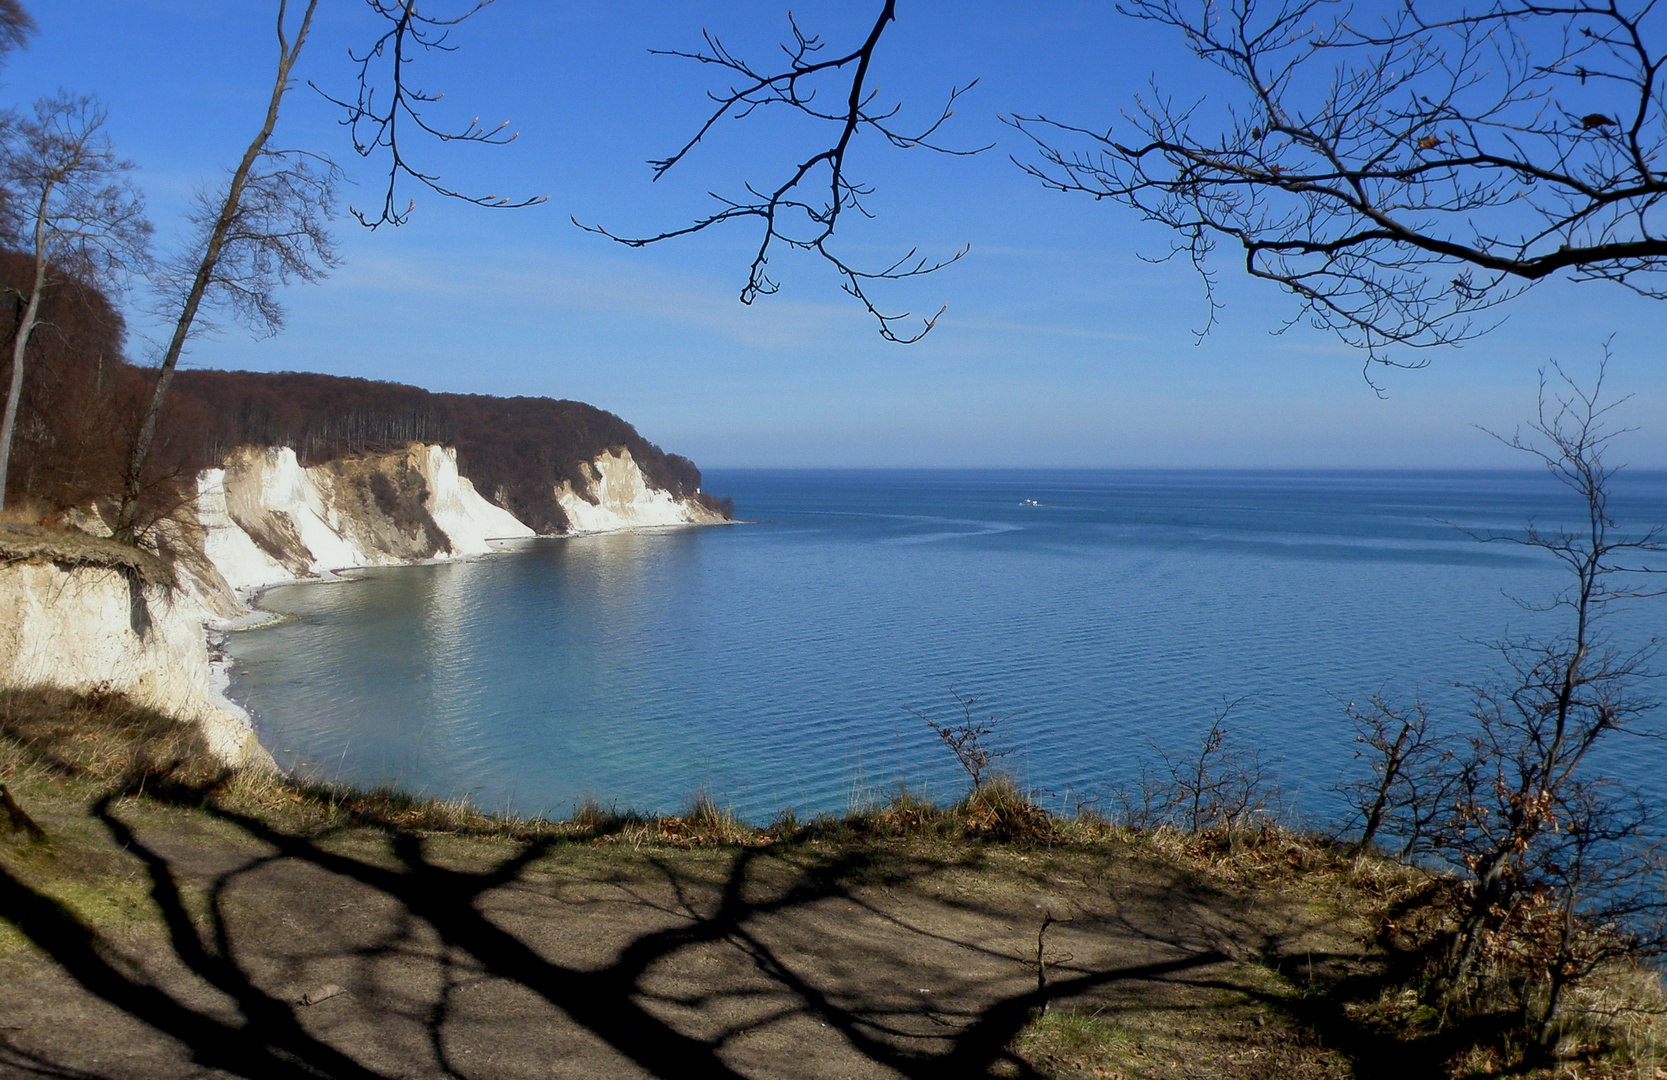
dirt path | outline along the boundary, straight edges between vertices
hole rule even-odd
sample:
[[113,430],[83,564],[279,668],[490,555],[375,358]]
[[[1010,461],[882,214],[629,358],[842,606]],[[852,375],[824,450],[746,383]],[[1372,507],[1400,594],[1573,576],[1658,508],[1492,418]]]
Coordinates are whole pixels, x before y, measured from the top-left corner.
[[[0,960],[0,1075],[109,1078],[244,1077],[947,1077],[1039,1075],[1300,1077],[1350,1075],[1345,1058],[1320,1047],[1280,1004],[1293,991],[1268,968],[1282,958],[1347,951],[1347,938],[1315,905],[1215,890],[1174,868],[1114,847],[1066,852],[935,841],[698,849],[562,844],[553,847],[355,828],[308,837],[271,828],[260,819],[125,800],[76,821],[74,807],[45,814],[47,829],[82,838],[51,853],[0,857],[0,910],[27,938]],[[92,843],[108,848],[101,876],[125,883],[95,905],[47,885],[54,860],[93,858]],[[1020,1036],[1042,1002],[1034,961],[1044,907],[1060,918],[1047,932],[1049,999],[1062,1032],[1044,1052]],[[1073,1060],[1069,1026],[1082,1018],[1111,1049]],[[344,991],[310,1006],[300,999],[331,985]]]

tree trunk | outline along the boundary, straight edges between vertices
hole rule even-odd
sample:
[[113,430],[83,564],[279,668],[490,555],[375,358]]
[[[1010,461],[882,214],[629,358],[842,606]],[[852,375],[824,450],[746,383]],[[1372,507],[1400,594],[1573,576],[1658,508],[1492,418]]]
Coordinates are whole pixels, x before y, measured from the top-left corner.
[[1390,800],[1390,794],[1405,764],[1405,745],[1412,729],[1412,723],[1403,721],[1401,730],[1396,740],[1388,749],[1384,756],[1383,769],[1373,802],[1366,814],[1362,835],[1352,849],[1353,854],[1358,855],[1366,851],[1373,841],[1380,828]]
[[1464,993],[1477,965],[1484,937],[1498,925],[1497,911],[1509,898],[1506,878],[1508,854],[1496,852],[1478,876],[1475,893],[1459,924],[1447,960],[1444,983],[1439,995],[1449,1003],[1456,1003]]
[[141,420],[129,459],[121,501],[113,532],[116,539],[131,543],[136,539],[139,499],[143,490],[142,475],[154,441],[160,413],[183,350],[222,253],[228,232],[236,219],[251,170],[261,156],[275,128],[283,96],[288,88],[290,73],[306,39],[318,0],[309,0],[292,46],[286,39],[283,24],[288,0],[280,0],[278,12],[279,62],[265,120],[257,137],[250,143],[233,174],[224,201],[212,227],[167,348],[150,401]]
[[35,272],[31,294],[19,319],[15,334],[12,355],[12,370],[3,419],[0,423],[0,510],[5,507],[9,468],[17,415],[23,387],[27,347],[38,319],[40,302],[48,267],[45,231],[45,199],[44,195],[36,221],[35,240]]

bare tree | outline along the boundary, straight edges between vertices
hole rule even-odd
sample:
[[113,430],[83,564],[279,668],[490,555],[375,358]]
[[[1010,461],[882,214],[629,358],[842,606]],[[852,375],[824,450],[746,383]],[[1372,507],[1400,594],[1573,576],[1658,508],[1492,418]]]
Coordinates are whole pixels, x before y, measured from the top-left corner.
[[[334,168],[325,163],[322,178],[308,157],[270,147],[292,70],[306,42],[318,0],[309,0],[292,27],[287,0],[278,0],[276,26],[278,53],[275,76],[263,124],[235,167],[219,196],[200,199],[198,223],[204,228],[198,242],[171,266],[176,274],[189,265],[189,274],[178,296],[174,328],[164,350],[151,397],[136,431],[114,529],[115,537],[132,542],[137,532],[144,472],[166,396],[186,344],[194,332],[202,305],[215,294],[226,296],[247,317],[270,322],[275,309],[270,298],[275,287],[297,272],[310,277],[322,272],[308,258],[317,255],[326,266],[332,256],[323,235],[308,226],[329,212]],[[285,193],[301,196],[298,201],[285,203]],[[178,282],[164,279],[164,288]]]
[[[1606,461],[1607,447],[1623,431],[1610,428],[1607,416],[1623,401],[1604,402],[1602,368],[1589,391],[1553,368],[1563,385],[1554,392],[1542,382],[1540,414],[1530,428],[1503,441],[1535,457],[1580,499],[1583,518],[1578,528],[1542,529],[1531,524],[1522,535],[1486,534],[1482,539],[1531,547],[1555,557],[1574,577],[1574,585],[1554,598],[1548,610],[1568,612],[1569,627],[1561,636],[1508,638],[1497,645],[1502,664],[1499,679],[1474,688],[1476,721],[1472,754],[1450,819],[1432,839],[1434,851],[1467,871],[1471,885],[1448,955],[1445,974],[1450,993],[1463,992],[1491,944],[1510,939],[1500,932],[1536,897],[1559,894],[1569,921],[1604,905],[1606,884],[1591,874],[1621,842],[1645,835],[1653,815],[1629,811],[1628,803],[1649,808],[1617,785],[1591,776],[1585,767],[1594,747],[1613,734],[1654,732],[1644,726],[1658,703],[1641,688],[1661,645],[1655,640],[1628,649],[1615,645],[1601,627],[1605,612],[1618,601],[1661,595],[1645,575],[1666,571],[1667,533],[1660,527],[1631,533],[1620,530],[1608,506],[1614,470]],[[1622,865],[1640,857],[1623,847]]]
[[[161,283],[175,327],[164,349],[149,404],[142,415],[132,446],[113,532],[129,542],[137,536],[146,471],[167,393],[186,345],[201,324],[204,307],[220,307],[258,332],[277,332],[284,316],[276,290],[293,280],[318,281],[337,263],[329,228],[341,171],[325,154],[273,145],[273,138],[296,63],[307,41],[319,0],[309,0],[293,14],[288,0],[276,4],[277,64],[263,124],[220,189],[201,197],[192,218],[197,234],[182,255],[166,264]],[[446,131],[424,121],[421,108],[439,97],[408,88],[408,67],[415,52],[449,49],[445,33],[491,1],[481,0],[458,16],[438,18],[421,15],[418,0],[365,0],[372,14],[389,25],[364,54],[353,54],[359,90],[353,102],[325,96],[348,111],[342,123],[351,130],[355,151],[365,156],[386,151],[391,163],[386,196],[381,214],[354,213],[365,226],[403,223],[410,210],[394,212],[395,187],[400,176],[414,178],[441,194],[482,205],[525,206],[541,201],[474,198],[441,186],[436,177],[411,167],[400,143],[400,123],[408,120],[420,133],[443,141],[502,142],[508,139],[470,124],[465,130]],[[377,60],[387,61],[391,92],[379,102],[374,85]]]
[[1366,350],[1369,361],[1395,363],[1388,346],[1428,347],[1463,340],[1493,325],[1476,317],[1549,276],[1610,280],[1650,297],[1667,297],[1667,235],[1662,235],[1658,204],[1667,192],[1667,121],[1655,0],[1493,0],[1470,9],[1423,0],[1384,5],[1378,17],[1340,0],[1124,0],[1124,13],[1174,29],[1198,57],[1221,72],[1239,94],[1228,101],[1156,87],[1116,124],[1092,127],[1033,115],[1010,119],[1039,145],[1042,159],[1022,166],[1049,187],[1122,203],[1179,234],[1171,252],[1189,258],[1205,279],[1212,321],[1216,306],[1208,258],[1219,244],[1237,250],[1249,275],[1277,283],[1300,301],[1298,316]]
[[1360,833],[1352,848],[1358,853],[1371,847],[1382,835],[1392,838],[1404,859],[1423,848],[1433,825],[1447,812],[1452,792],[1459,781],[1452,735],[1435,724],[1421,698],[1404,706],[1378,693],[1362,706],[1350,701],[1345,709],[1356,730],[1357,759],[1366,759],[1371,776],[1342,786],[1341,794],[1360,822]]
[[1562,814],[1555,831],[1542,839],[1538,868],[1543,889],[1529,897],[1521,923],[1532,932],[1501,937],[1507,947],[1525,939],[1528,948],[1518,948],[1514,967],[1529,974],[1528,984],[1520,993],[1530,1025],[1538,1030],[1542,1045],[1553,1045],[1558,1033],[1559,1012],[1568,991],[1603,968],[1617,963],[1636,964],[1667,953],[1667,903],[1662,896],[1667,880],[1667,846],[1663,845],[1660,808],[1640,793],[1598,778],[1573,784],[1559,801]]
[[57,274],[88,283],[108,283],[143,264],[151,228],[138,193],[126,176],[133,166],[117,157],[104,130],[106,111],[91,97],[62,94],[37,101],[31,115],[5,117],[0,149],[0,187],[8,207],[21,218],[19,231],[27,235],[33,270],[26,295],[8,288],[19,310],[11,344],[11,373],[0,431],[0,507],[4,507],[10,459],[31,339],[38,325],[43,295]]
[[1533,424],[1501,440],[1535,457],[1578,498],[1579,523],[1568,527],[1474,534],[1479,541],[1527,546],[1559,561],[1573,583],[1535,611],[1568,616],[1560,634],[1512,636],[1495,644],[1500,666],[1492,679],[1473,685],[1471,722],[1434,735],[1422,704],[1405,709],[1375,698],[1370,711],[1353,710],[1374,775],[1354,790],[1368,840],[1379,826],[1403,842],[1403,856],[1438,861],[1453,871],[1451,931],[1434,986],[1447,1008],[1462,1005],[1477,992],[1484,970],[1502,974],[1529,1024],[1549,1043],[1563,993],[1606,962],[1667,954],[1667,872],[1660,802],[1593,772],[1593,751],[1618,736],[1663,737],[1648,686],[1660,641],[1621,646],[1603,628],[1614,604],[1660,596],[1651,575],[1667,571],[1667,532],[1662,527],[1622,529],[1608,506],[1616,467],[1606,461],[1611,442],[1625,431],[1610,426],[1610,414],[1623,400],[1604,400],[1603,367],[1588,390],[1553,366],[1558,388],[1542,378],[1539,413]]
[[1226,699],[1214,711],[1210,725],[1200,735],[1195,752],[1172,752],[1154,743],[1152,747],[1162,764],[1161,770],[1141,761],[1137,787],[1114,786],[1113,793],[1121,804],[1124,822],[1139,829],[1170,825],[1194,836],[1218,829],[1230,837],[1257,816],[1276,810],[1281,797],[1277,776],[1272,774],[1256,748],[1244,746],[1235,739],[1227,720],[1246,698]]
[[886,314],[868,295],[872,282],[926,275],[960,259],[967,249],[937,261],[911,251],[881,269],[861,269],[831,246],[840,220],[848,212],[871,217],[864,201],[875,189],[852,176],[847,167],[853,141],[868,133],[897,149],[921,148],[944,154],[969,155],[984,149],[955,150],[934,141],[939,129],[953,114],[955,101],[975,84],[952,88],[940,113],[926,125],[908,130],[898,124],[899,105],[879,105],[872,84],[872,64],[883,35],[896,16],[896,0],[885,0],[862,42],[844,53],[823,56],[826,43],[817,35],[805,33],[789,14],[792,42],[781,46],[787,60],[781,65],[755,65],[731,51],[710,30],[704,34],[705,48],[696,51],[656,50],[658,54],[683,58],[727,72],[734,80],[727,89],[708,94],[715,106],[693,136],[666,158],[650,162],[657,181],[692,153],[722,119],[744,119],[759,110],[790,111],[832,127],[829,143],[802,159],[792,159],[779,180],[765,184],[745,183],[743,195],[714,195],[719,209],[683,227],[638,237],[620,235],[598,226],[576,225],[632,247],[641,247],[737,221],[755,221],[762,232],[739,299],[745,304],[778,291],[780,285],[767,271],[773,248],[812,252],[835,270],[844,291],[857,300],[878,323],[882,338],[907,344],[929,333],[943,309],[921,322],[918,330],[900,332],[898,326],[912,317],[909,313]]

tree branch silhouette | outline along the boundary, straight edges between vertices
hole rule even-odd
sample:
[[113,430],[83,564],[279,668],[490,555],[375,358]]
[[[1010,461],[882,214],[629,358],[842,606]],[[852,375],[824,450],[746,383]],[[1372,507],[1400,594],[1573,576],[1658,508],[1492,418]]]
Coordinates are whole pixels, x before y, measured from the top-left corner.
[[493,127],[482,125],[478,117],[461,126],[443,127],[429,120],[426,111],[445,94],[428,92],[410,82],[410,67],[421,54],[456,50],[449,40],[452,30],[488,6],[494,0],[479,0],[456,14],[441,16],[422,14],[417,0],[364,0],[371,12],[386,25],[383,31],[365,50],[348,53],[356,69],[356,91],[352,99],[336,97],[309,81],[310,87],[345,113],[340,123],[348,129],[355,152],[366,159],[384,152],[389,165],[380,208],[373,213],[350,207],[350,211],[366,228],[405,224],[416,204],[413,198],[401,210],[397,200],[399,181],[406,178],[442,196],[487,208],[524,208],[547,202],[547,196],[519,197],[469,194],[443,183],[439,175],[414,166],[406,152],[406,129],[443,143],[462,142],[501,146],[516,140],[518,132],[507,132],[508,120]]
[[[673,56],[716,67],[736,79],[725,91],[708,93],[715,106],[693,136],[667,157],[649,162],[656,182],[687,158],[723,118],[743,120],[760,110],[778,107],[833,127],[834,137],[808,157],[792,160],[783,178],[768,184],[745,182],[743,196],[712,195],[720,208],[688,225],[645,236],[626,236],[597,225],[573,224],[631,247],[642,247],[739,221],[755,221],[762,232],[739,298],[744,305],[779,291],[779,282],[767,272],[773,248],[813,252],[835,271],[844,290],[876,320],[883,339],[900,343],[916,342],[931,330],[945,309],[921,319],[917,331],[898,328],[914,317],[908,312],[887,314],[868,293],[873,282],[925,276],[961,259],[968,247],[940,260],[920,255],[914,248],[882,269],[862,269],[832,247],[840,220],[848,212],[872,218],[863,201],[876,189],[850,175],[847,160],[856,137],[868,133],[897,149],[919,148],[957,156],[974,155],[989,147],[959,150],[935,142],[935,136],[953,114],[956,101],[977,83],[952,88],[940,113],[923,127],[908,130],[897,123],[900,105],[881,106],[871,85],[872,65],[882,37],[895,19],[895,0],[886,0],[864,40],[848,53],[825,57],[822,37],[806,33],[789,14],[792,41],[781,46],[787,62],[778,68],[755,65],[733,52],[712,31],[704,31],[704,50],[653,50],[658,55]],[[826,84],[837,94],[836,105],[822,106],[817,99]]]
[[1210,326],[1218,309],[1211,258],[1219,245],[1236,250],[1248,275],[1280,285],[1299,301],[1296,317],[1367,351],[1367,363],[1423,366],[1391,355],[1392,346],[1422,349],[1465,341],[1495,324],[1483,314],[1553,275],[1615,282],[1651,298],[1667,298],[1667,241],[1658,212],[1667,188],[1667,116],[1652,2],[1497,0],[1471,12],[1413,0],[1376,19],[1336,0],[1236,0],[1224,5],[1167,0],[1126,0],[1124,13],[1175,30],[1197,57],[1223,74],[1237,93],[1224,107],[1157,86],[1116,124],[1094,127],[1036,115],[1008,118],[1040,151],[1020,166],[1051,189],[1120,202],[1178,234],[1167,256],[1188,258],[1204,280]]

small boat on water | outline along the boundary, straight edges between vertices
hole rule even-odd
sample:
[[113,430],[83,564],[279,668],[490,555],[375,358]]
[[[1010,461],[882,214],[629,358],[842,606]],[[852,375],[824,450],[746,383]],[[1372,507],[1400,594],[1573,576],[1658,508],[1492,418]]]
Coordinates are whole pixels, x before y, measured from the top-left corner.
[[1041,505],[1036,499],[1026,499],[1021,501],[1020,506],[1035,507]]

